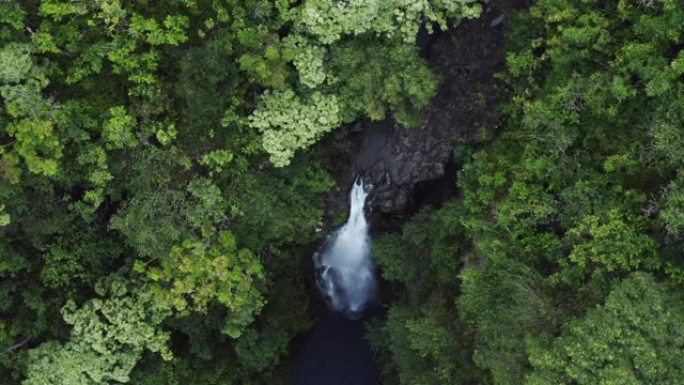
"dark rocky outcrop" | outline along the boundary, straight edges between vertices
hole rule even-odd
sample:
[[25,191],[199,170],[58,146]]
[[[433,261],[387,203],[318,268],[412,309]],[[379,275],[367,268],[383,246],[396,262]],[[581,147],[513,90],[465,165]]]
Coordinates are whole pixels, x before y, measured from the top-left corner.
[[[433,37],[418,39],[426,44],[421,49],[421,55],[426,56],[430,66],[441,78],[437,94],[428,110],[424,111],[425,122],[421,127],[409,129],[401,127],[390,119],[378,122],[361,122],[346,129],[346,138],[341,141],[339,137],[335,138],[338,151],[334,175],[339,178],[340,185],[350,185],[354,175],[361,173],[375,186],[372,198],[372,206],[387,211],[396,211],[412,204],[412,194],[416,184],[444,176],[447,163],[451,161],[454,148],[459,143],[471,141],[478,131],[485,128],[491,130],[496,127],[499,117],[497,105],[502,93],[496,89],[499,85],[494,76],[504,66],[503,20],[500,13],[490,10],[479,19],[468,21],[448,32],[440,33]],[[331,201],[331,210],[338,210],[341,202],[346,202],[346,192],[342,192]]]

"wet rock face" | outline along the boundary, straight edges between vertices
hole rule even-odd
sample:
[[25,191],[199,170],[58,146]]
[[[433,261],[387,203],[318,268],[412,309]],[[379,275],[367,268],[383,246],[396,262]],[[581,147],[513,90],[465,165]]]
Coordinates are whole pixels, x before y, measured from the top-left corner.
[[456,145],[469,140],[483,127],[493,129],[498,122],[497,104],[500,93],[496,90],[495,73],[502,70],[504,65],[503,24],[499,13],[490,10],[479,19],[465,22],[450,32],[439,34],[428,47],[421,47],[421,54],[426,55],[431,68],[442,77],[437,94],[430,107],[425,113],[426,121],[422,127],[410,129],[404,128],[390,120],[378,122],[364,122],[349,129],[349,136],[357,136],[358,149],[355,153],[353,170],[364,175],[374,186],[372,205],[386,211],[398,210],[410,203],[412,191],[417,183],[442,177]]

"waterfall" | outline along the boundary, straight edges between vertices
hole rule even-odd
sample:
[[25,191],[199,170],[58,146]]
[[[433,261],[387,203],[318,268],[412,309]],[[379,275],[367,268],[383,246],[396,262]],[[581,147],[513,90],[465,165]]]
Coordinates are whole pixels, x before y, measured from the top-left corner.
[[376,299],[377,284],[374,272],[374,264],[370,250],[369,226],[364,211],[366,201],[370,188],[359,178],[354,182],[350,195],[350,211],[348,220],[341,228],[329,235],[323,245],[313,256],[317,284],[330,306],[333,310],[343,312],[352,317],[358,317],[367,306]]

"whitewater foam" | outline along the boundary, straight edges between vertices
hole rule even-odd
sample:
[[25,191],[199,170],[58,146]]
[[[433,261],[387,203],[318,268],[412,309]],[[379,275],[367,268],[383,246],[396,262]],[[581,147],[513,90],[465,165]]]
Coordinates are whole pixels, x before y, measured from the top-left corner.
[[370,248],[369,226],[365,214],[365,205],[370,189],[360,178],[354,182],[350,195],[350,212],[348,220],[341,228],[330,234],[319,251],[314,254],[313,258],[316,271],[316,281],[320,291],[324,294],[332,310],[343,312],[351,316],[357,316],[376,298],[377,286],[374,269],[375,268]]

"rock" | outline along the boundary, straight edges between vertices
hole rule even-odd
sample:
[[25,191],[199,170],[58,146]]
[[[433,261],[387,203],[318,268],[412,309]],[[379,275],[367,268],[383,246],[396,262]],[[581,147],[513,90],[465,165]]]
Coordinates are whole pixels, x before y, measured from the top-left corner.
[[355,122],[357,123],[353,124],[349,131],[351,133],[359,133],[363,131],[363,126],[361,122]]
[[[434,42],[424,48],[429,48],[428,64],[441,78],[438,90],[429,108],[423,111],[425,122],[421,127],[412,129],[403,128],[390,119],[375,122],[361,121],[348,126],[337,135],[329,135],[322,147],[329,150],[328,170],[342,188],[329,196],[326,211],[328,215],[326,222],[329,226],[334,225],[335,213],[345,212],[348,199],[348,190],[357,175],[363,175],[367,182],[375,186],[370,197],[370,207],[385,213],[398,211],[412,207],[421,200],[413,196],[416,185],[445,175],[445,166],[452,161],[452,155],[456,146],[473,140],[474,135],[483,128],[493,130],[497,125],[499,117],[497,106],[500,98],[494,74],[504,68],[505,50],[503,42],[503,28],[492,28],[491,24],[496,20],[499,13],[493,11],[476,20],[466,21],[453,30],[434,34]],[[439,186],[453,186],[455,174],[446,176],[452,180]],[[434,196],[444,197],[437,192]]]
[[499,16],[498,17],[491,21],[490,25],[491,27],[495,27],[502,23],[503,23],[505,17],[503,14]]
[[470,140],[480,126],[494,128],[498,119],[497,105],[498,95],[494,88],[495,83],[494,74],[503,69],[505,53],[501,28],[491,29],[491,25],[499,25],[503,20],[503,16],[495,17],[496,12],[481,15],[481,19],[465,22],[452,31],[438,35],[430,48],[431,55],[429,61],[431,68],[442,76],[442,82],[430,108],[425,112],[426,122],[422,127],[413,129],[402,128],[390,120],[375,122],[363,122],[364,130],[361,146],[354,161],[357,172],[362,173],[375,187],[371,204],[385,211],[401,209],[411,202],[411,194],[416,183],[441,177],[457,143]]

